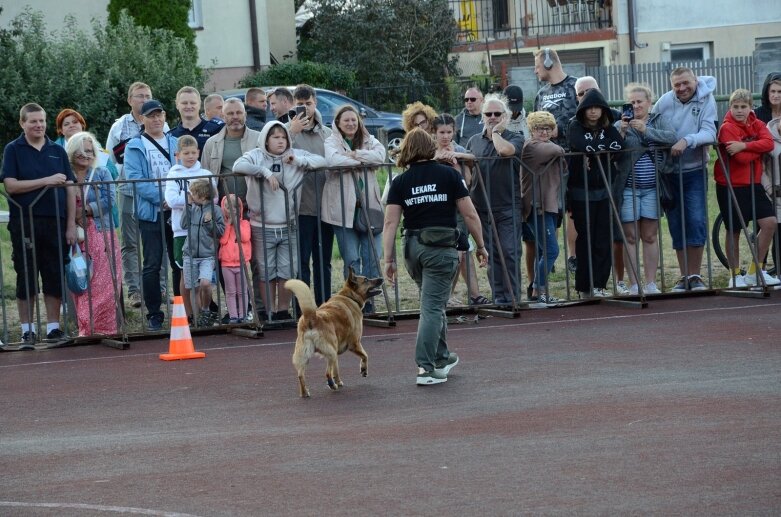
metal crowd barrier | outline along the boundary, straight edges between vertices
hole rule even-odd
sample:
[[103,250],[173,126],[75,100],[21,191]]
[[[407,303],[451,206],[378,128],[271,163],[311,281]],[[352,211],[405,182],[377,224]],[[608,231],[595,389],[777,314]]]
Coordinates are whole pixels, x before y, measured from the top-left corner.
[[[536,306],[524,297],[523,288],[528,280],[522,262],[522,241],[507,242],[500,239],[493,213],[489,210],[483,214],[488,216],[483,225],[488,231],[484,237],[489,251],[495,250],[500,253],[489,275],[481,271],[473,271],[474,266],[472,260],[466,260],[467,271],[486,276],[490,286],[502,284],[512,292],[512,300],[508,303],[495,303],[485,306],[470,306],[467,302],[455,311],[479,312],[515,318],[521,310]],[[241,302],[252,306],[252,318],[241,325],[227,325],[218,321],[206,328],[194,328],[194,332],[233,331],[259,337],[264,329],[293,326],[297,318],[296,305],[291,304],[291,320],[275,321],[270,307],[264,307],[257,288],[260,280],[257,267],[253,267],[253,275],[242,275],[240,293],[248,293],[249,301],[242,298]],[[396,317],[418,314],[418,295],[416,286],[404,271],[400,271],[394,292],[386,283],[383,295],[374,300],[376,309],[374,314],[366,315],[367,323],[377,325],[393,325]],[[145,306],[138,309],[129,308],[125,299],[126,292],[113,289],[113,297],[116,301],[117,333],[113,335],[100,335],[90,332],[75,339],[76,343],[103,341],[113,346],[126,347],[129,339],[149,335],[144,324]],[[544,171],[533,171],[518,157],[505,158],[481,158],[471,165],[473,181],[469,191],[473,199],[489,200],[492,189],[492,177],[489,171],[481,171],[481,163],[489,167],[493,160],[510,160],[518,174],[511,177],[511,188],[519,190],[524,174],[532,174],[532,197],[541,193],[540,176]],[[365,187],[374,184],[378,170],[389,176],[394,170],[392,164],[384,164],[353,168],[327,168],[314,170],[305,174],[338,174],[341,193],[354,187],[349,183],[361,178]],[[19,316],[9,302],[16,296],[6,292],[10,269],[0,272],[0,284],[3,289],[0,304],[3,325],[2,342],[7,344],[19,341],[20,335],[18,324]],[[579,300],[573,289],[574,278],[565,265],[563,278],[553,287],[550,273],[544,291],[546,295],[562,295],[561,304],[584,303],[593,303],[595,299]],[[165,260],[170,244],[170,227],[162,216],[158,220],[163,251],[162,270],[162,285],[167,293],[178,292],[178,286],[172,286],[171,264]],[[282,191],[287,194],[285,208],[289,235],[298,235],[297,208],[302,183],[282,187]],[[376,243],[382,241],[380,237],[368,239],[369,249],[362,259],[360,266],[361,271],[375,271],[379,275],[383,274],[382,249]],[[660,216],[657,231],[657,240],[660,252],[659,263],[661,289],[664,295],[670,295],[665,272],[669,268],[678,269],[678,263],[671,266],[666,265],[663,250],[667,232]],[[636,296],[621,296],[617,293],[615,263],[611,261],[612,269],[611,297],[603,299],[645,307],[649,296],[640,289]],[[241,192],[241,184],[248,181],[265,181],[257,178],[231,174],[218,177],[220,192]],[[114,189],[121,183],[131,183],[133,192],[137,192],[138,184],[146,181],[155,183],[162,200],[166,180],[136,180],[123,182],[91,182],[90,187],[98,189]],[[41,331],[45,326],[39,297],[28,292],[28,299],[33,300],[28,318],[35,322],[38,335],[46,335]],[[615,200],[610,196],[611,225],[609,230],[611,242],[618,236],[625,237]],[[710,293],[715,292],[711,239],[707,239],[704,266],[708,272],[704,275]],[[301,267],[298,250],[294,249],[292,240],[288,240],[288,252],[297,259],[291,261],[289,273],[290,277],[301,278]],[[511,212],[512,235],[521,235],[521,205],[516,206],[514,196]],[[112,270],[116,275],[117,269],[113,251],[118,244],[119,230],[115,228],[110,239],[105,235],[106,247],[111,249],[109,260]],[[568,217],[565,210],[567,175],[566,168],[562,168],[561,187],[558,196],[561,208],[561,218]],[[611,193],[615,191],[612,184],[613,172],[610,165],[607,170],[598,167],[590,172],[598,174]],[[323,257],[322,234],[318,223],[319,245],[315,251],[320,257],[320,278],[325,277],[323,269],[331,264],[330,257]],[[565,262],[569,255],[566,224],[561,224],[563,229],[558,263]],[[364,188],[361,206],[364,215],[369,221],[368,212],[375,202],[369,188]],[[75,337],[73,317],[68,308],[68,304],[63,304],[63,318],[68,334]],[[218,282],[213,282],[214,300],[221,315],[224,309],[223,296]],[[639,252],[640,238],[639,233],[635,227],[636,248],[625,251],[634,253],[638,270],[641,263]],[[517,260],[518,271],[509,271],[504,251],[512,253]],[[166,325],[161,333],[166,333],[171,313],[170,303],[167,296],[162,300],[163,312],[167,314]],[[32,252],[32,264],[25,264],[25,268],[35,268],[39,261],[55,259],[51,257],[39,257],[33,247]],[[340,200],[341,221],[347,221],[347,210],[354,210],[355,206],[346,206],[343,194]],[[57,259],[62,279],[61,288],[65,300],[68,293],[65,283],[64,266],[62,259]],[[546,233],[536,226],[536,217],[531,223],[535,235],[542,236],[542,249],[546,250]],[[316,197],[318,214],[322,214],[322,182],[316,182],[318,191]],[[343,276],[334,275],[330,289],[335,294],[343,283]],[[92,310],[91,301],[94,291],[106,289],[91,282],[86,293]],[[138,275],[142,275],[143,264],[141,249],[137,249]],[[772,192],[781,193],[777,178],[772,178],[770,188]],[[774,265],[778,262],[779,238],[777,233],[775,237]],[[268,266],[268,256],[265,252],[263,257],[251,257],[254,266],[261,260]],[[751,241],[749,228],[745,221],[740,221],[744,234]],[[0,249],[0,261],[5,265],[12,263]],[[18,205],[6,195],[10,210],[18,209]],[[762,260],[753,248],[751,257],[756,263]],[[588,229],[586,238],[589,251],[593,237]],[[767,287],[749,291],[767,294]],[[219,261],[215,258],[216,268],[215,277],[219,278]],[[334,233],[344,231],[343,226],[334,225]],[[246,215],[237,212],[231,215],[237,220]],[[568,153],[560,162],[564,163],[575,154]],[[64,235],[56,235],[59,244],[64,244]],[[706,167],[702,177],[707,187],[708,181]],[[589,267],[590,284],[593,285],[593,269]],[[634,270],[634,278],[641,278],[640,271]],[[261,211],[265,211],[265,203],[261,195]],[[777,207],[781,200],[781,195],[774,199]],[[235,228],[241,239],[240,225]],[[265,221],[261,225],[261,231],[265,230]],[[248,260],[240,250],[242,260]],[[271,292],[266,291],[266,296],[269,300]],[[210,174],[201,178],[214,178]],[[109,202],[108,211],[114,209]],[[661,210],[657,195],[657,207]],[[251,282],[253,290],[247,289]],[[28,212],[28,218],[32,212],[32,207]],[[709,225],[711,218],[706,214]],[[312,286],[321,289],[325,286]],[[267,280],[264,285],[269,289]],[[138,225],[138,218],[133,224]],[[587,209],[586,217],[590,217]]]

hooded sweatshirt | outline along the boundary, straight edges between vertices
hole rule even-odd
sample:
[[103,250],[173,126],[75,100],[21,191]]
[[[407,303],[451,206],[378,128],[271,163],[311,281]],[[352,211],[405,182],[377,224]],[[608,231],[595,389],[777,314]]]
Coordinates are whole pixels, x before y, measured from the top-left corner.
[[[250,261],[252,251],[250,222],[242,217],[238,222],[238,228],[233,224],[233,220],[236,216],[244,213],[243,203],[240,198],[236,198],[238,207],[238,210],[229,211],[227,205],[227,196],[222,201],[221,205],[223,213],[228,215],[223,217],[225,222],[225,230],[220,238],[219,259],[222,267],[240,267],[242,264]],[[239,241],[241,245],[241,252],[240,254]]]
[[184,257],[197,258],[215,258],[215,238],[221,237],[225,229],[222,211],[217,209],[211,200],[203,205],[193,203],[185,206],[180,223],[186,230],[186,236],[182,251]]
[[[584,186],[590,190],[589,201],[597,201],[606,199],[610,188],[603,179],[602,172],[603,170],[608,181],[615,179],[619,168],[626,159],[626,153],[607,153],[592,155],[590,153],[600,153],[606,151],[621,151],[624,146],[624,140],[617,129],[613,126],[614,120],[612,111],[599,90],[590,90],[584,97],[577,110],[575,118],[570,121],[568,132],[569,149],[576,153],[586,153],[590,155],[576,154],[571,158],[568,185],[572,198],[581,201],[585,200],[583,194]],[[586,123],[586,109],[599,106],[608,119],[604,127],[591,128]],[[602,170],[597,162],[601,163]]]
[[678,139],[684,138],[687,143],[687,148],[679,158],[680,167],[683,172],[702,169],[708,162],[708,145],[715,144],[717,140],[716,126],[717,116],[715,99],[713,95],[716,85],[716,78],[709,76],[698,76],[696,92],[688,102],[682,103],[675,94],[674,90],[669,91],[660,97],[652,109],[653,113],[659,113],[675,131]]
[[781,117],[771,120],[768,124],[768,128],[774,140],[774,147],[773,151],[765,156],[766,161],[764,174],[762,178],[762,182],[775,207],[778,220],[781,221],[781,126]]
[[461,113],[456,116],[455,121],[455,130],[454,141],[458,144],[465,145],[472,136],[476,134],[482,133],[483,129],[482,112],[475,115],[470,114],[465,108]]
[[[247,202],[250,212],[250,225],[258,227],[263,226],[282,229],[295,219],[298,209],[298,201],[300,197],[300,187],[307,170],[326,166],[325,158],[303,150],[290,148],[291,136],[284,124],[278,121],[269,121],[262,129],[258,143],[259,147],[247,152],[234,163],[233,171],[247,176]],[[281,127],[287,135],[288,145],[285,151],[280,155],[271,154],[266,148],[266,144],[270,130],[275,127]],[[279,184],[287,189],[288,196],[287,203],[290,212],[286,215],[286,207],[285,192],[280,188],[273,192],[267,182],[259,180],[273,177],[278,180]],[[294,157],[292,163],[287,162],[290,156]]]
[[[758,119],[751,111],[745,123],[736,121],[729,110],[720,128],[718,137],[719,143],[720,155],[728,160],[728,171],[730,175],[731,182],[734,187],[743,187],[751,185],[752,169],[753,165],[753,184],[760,184],[762,175],[762,154],[773,150],[774,144],[772,135],[765,124]],[[714,178],[716,183],[723,186],[727,185],[724,167],[721,159],[717,159],[714,168]],[[726,144],[733,141],[746,143],[746,149],[731,156],[727,153]]]
[[[192,167],[187,168],[180,164],[174,165],[169,171],[166,177],[166,182],[164,196],[166,202],[171,209],[171,226],[175,237],[187,236],[187,229],[182,227],[181,222],[182,214],[186,205],[187,192],[191,181],[190,178],[212,175],[210,171],[202,168],[198,160]],[[216,180],[211,180],[216,194],[217,190]]]
[[769,98],[769,91],[771,82],[776,81],[781,81],[781,72],[771,72],[766,78],[763,84],[761,95],[761,103],[760,107],[754,110],[756,115],[759,120],[765,123],[769,123],[772,118],[772,107]]

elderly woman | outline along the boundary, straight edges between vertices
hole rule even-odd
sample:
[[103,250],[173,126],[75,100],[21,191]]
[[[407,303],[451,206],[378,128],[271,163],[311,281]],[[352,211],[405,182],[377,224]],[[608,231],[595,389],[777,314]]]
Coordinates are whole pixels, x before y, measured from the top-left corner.
[[[376,168],[385,161],[385,147],[367,131],[357,110],[351,105],[344,105],[337,110],[332,126],[332,133],[325,141],[324,146],[326,159],[329,166],[353,168],[328,171],[324,187],[321,218],[323,222],[333,225],[340,253],[344,261],[344,276],[346,281],[350,267],[360,275],[375,278],[379,276],[378,258],[381,253],[382,239],[382,227],[373,227],[366,231],[358,231],[354,224],[359,216],[365,221],[366,211],[382,209],[380,189],[376,177]],[[373,304],[368,301],[364,307],[364,313],[369,314],[374,312]]]
[[676,133],[662,117],[655,113],[650,113],[654,100],[652,91],[647,85],[631,83],[625,87],[626,102],[633,106],[633,118],[624,117],[615,124],[630,151],[630,159],[625,163],[614,184],[615,198],[620,211],[622,224],[626,240],[626,256],[629,264],[630,294],[638,294],[637,261],[638,234],[643,243],[643,294],[657,294],[661,293],[655,282],[659,256],[658,237],[659,221],[657,183],[658,173],[670,172],[664,168],[672,168],[668,147],[677,141]]
[[94,184],[94,182],[108,182],[113,180],[107,169],[98,165],[96,156],[100,149],[98,141],[91,133],[79,132],[69,138],[66,149],[73,172],[79,184],[88,184],[76,186],[77,224],[83,229],[84,239],[80,245],[84,254],[91,259],[93,272],[90,282],[90,288],[83,294],[74,296],[79,331],[79,335],[104,334],[117,334],[117,310],[121,287],[121,266],[120,245],[113,229],[111,210],[115,203],[114,189],[109,184]]
[[456,215],[461,214],[469,231],[478,245],[477,252],[481,267],[485,266],[488,257],[478,217],[461,176],[454,168],[434,161],[436,144],[428,133],[418,127],[405,135],[400,150],[398,165],[408,169],[393,180],[389,193],[384,225],[385,275],[391,284],[395,284],[397,268],[393,253],[396,233],[402,214],[404,218],[403,256],[406,268],[420,290],[420,316],[416,341],[417,385],[431,385],[446,382],[449,371],[459,362],[458,356],[448,350],[446,308],[452,282],[458,270]]
[[[483,131],[471,137],[466,147],[477,159],[481,181],[473,192],[472,198],[483,226],[482,230],[487,237],[491,259],[487,269],[495,305],[510,306],[520,299],[520,282],[519,278],[522,230],[522,211],[519,160],[513,157],[520,157],[524,142],[523,135],[505,129],[509,113],[504,96],[497,94],[489,94],[485,98],[482,108]],[[493,238],[491,219],[495,222],[498,239]]]

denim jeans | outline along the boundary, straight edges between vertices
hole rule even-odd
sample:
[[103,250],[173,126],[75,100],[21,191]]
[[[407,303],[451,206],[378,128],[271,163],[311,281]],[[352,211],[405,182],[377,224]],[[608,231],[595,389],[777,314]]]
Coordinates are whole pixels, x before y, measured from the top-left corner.
[[545,290],[547,275],[551,270],[559,254],[559,249],[556,232],[556,226],[558,214],[547,212],[541,214],[536,214],[534,223],[529,225],[535,237],[537,253],[535,271],[534,288],[540,291]]
[[[333,226],[324,222],[320,222],[320,234],[318,234],[318,217],[314,216],[300,215],[298,219],[299,223],[299,243],[301,280],[308,285],[314,276],[315,294],[315,299],[318,306],[331,297],[331,260],[333,248],[334,234]],[[311,257],[312,262],[313,276],[309,265]]]
[[[706,207],[706,182],[702,169],[687,171],[675,176],[673,193],[676,200],[676,206],[671,210],[667,212],[669,229],[674,250],[681,250],[685,247],[701,247],[705,245],[707,234]],[[679,184],[679,176],[682,180],[682,193]],[[685,229],[685,244],[684,241],[684,227]],[[683,210],[681,205],[683,199]]]
[[163,245],[164,239],[160,222],[139,221],[138,223],[142,244],[143,258],[142,281],[144,302],[147,309],[147,320],[155,319],[162,322],[165,317],[160,309],[161,303],[161,269],[163,257]]
[[359,233],[351,228],[336,226],[333,227],[340,253],[344,261],[344,278],[347,279],[350,266],[356,274],[362,275],[371,278],[376,278],[380,276],[378,264],[375,261],[374,254],[372,250],[372,246],[376,249],[378,260],[382,255],[382,234],[380,233],[371,238],[368,233]]
[[405,267],[420,290],[420,316],[416,340],[416,364],[427,371],[432,371],[439,364],[446,362],[450,355],[447,345],[447,325],[446,308],[453,278],[457,272],[459,260],[457,250],[452,248],[427,246],[419,243],[417,236],[403,239]]

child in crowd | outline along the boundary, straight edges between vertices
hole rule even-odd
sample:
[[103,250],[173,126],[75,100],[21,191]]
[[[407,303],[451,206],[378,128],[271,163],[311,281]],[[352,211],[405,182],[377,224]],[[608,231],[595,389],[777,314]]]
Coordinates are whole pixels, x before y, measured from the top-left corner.
[[193,299],[193,314],[198,314],[197,326],[211,326],[219,316],[209,310],[211,297],[213,273],[215,268],[215,238],[221,237],[225,229],[222,211],[216,210],[213,199],[216,191],[209,180],[194,180],[190,183],[187,204],[181,218],[181,226],[186,229],[187,233],[183,247],[183,273],[185,288],[197,290]]
[[612,253],[611,230],[613,226],[613,216],[610,203],[611,189],[620,162],[625,158],[620,152],[624,146],[624,140],[614,125],[613,113],[601,93],[595,89],[587,92],[578,107],[575,118],[571,120],[567,134],[571,152],[577,153],[571,158],[568,182],[568,196],[577,235],[576,242],[576,254],[578,258],[575,276],[575,286],[581,298],[600,297],[608,296],[606,289],[612,266]]
[[[166,204],[171,208],[171,224],[174,237],[174,258],[176,266],[181,270],[183,269],[183,247],[187,233],[187,228],[181,226],[181,219],[186,205],[188,188],[193,177],[200,177],[213,174],[207,169],[202,169],[198,159],[200,152],[196,138],[189,135],[184,135],[178,139],[176,156],[178,163],[171,168],[167,175],[164,195]],[[189,318],[192,314],[189,289],[185,285],[184,276],[181,276],[180,289],[183,297],[185,309]]]
[[[252,240],[252,255],[259,266],[261,299],[274,320],[292,320],[289,308],[292,294],[282,286],[287,279],[295,278],[297,273],[298,245],[295,231],[290,231],[297,218],[297,204],[300,188],[305,170],[327,166],[324,157],[299,149],[292,149],[289,130],[279,121],[271,121],[263,127],[259,140],[261,146],[247,152],[234,163],[233,171],[247,176],[247,202],[249,210]],[[284,191],[279,187],[284,187],[287,193],[287,199]]]
[[[729,287],[744,287],[760,284],[759,275],[763,277],[766,285],[780,285],[781,281],[765,272],[764,261],[758,271],[754,260],[750,262],[746,276],[740,274],[739,246],[741,234],[741,215],[747,226],[754,219],[759,227],[756,252],[759,261],[766,257],[776,229],[777,222],[772,205],[761,184],[762,170],[762,154],[774,150],[773,138],[766,125],[756,117],[752,110],[752,93],[744,89],[737,89],[730,96],[728,111],[718,133],[719,157],[714,167],[717,199],[727,232],[725,247],[731,274]],[[737,204],[730,194],[731,183]]]
[[248,276],[244,276],[246,265],[250,262],[252,250],[250,222],[241,216],[244,212],[242,200],[234,194],[228,194],[223,198],[221,206],[225,223],[225,230],[220,239],[219,256],[229,317],[229,323],[234,324],[242,323],[246,315],[246,310],[252,291],[248,289]]
[[[444,113],[434,118],[433,124],[434,136],[436,144],[436,153],[434,159],[457,169],[462,175],[467,186],[471,185],[472,179],[472,168],[474,156],[463,147],[452,140],[455,134],[455,121],[451,114]],[[469,240],[469,250],[459,250],[459,268],[460,274],[467,284],[470,305],[478,305],[491,304],[490,300],[480,294],[476,272],[476,268],[472,254],[474,250],[473,243]],[[450,298],[447,303],[449,307],[462,305],[461,301],[455,295],[455,290],[458,280],[458,274],[453,279]],[[457,225],[463,236],[469,235],[462,215],[457,214]],[[467,260],[471,261],[468,265]]]
[[559,301],[546,290],[547,275],[551,272],[559,253],[557,237],[557,226],[562,213],[562,199],[560,193],[562,175],[566,170],[566,163],[563,159],[564,149],[550,140],[556,132],[557,126],[554,116],[546,111],[538,111],[527,115],[527,124],[530,131],[530,138],[525,141],[522,156],[523,168],[521,178],[524,213],[524,217],[535,236],[537,258],[533,286],[532,297],[541,303],[554,303]]

